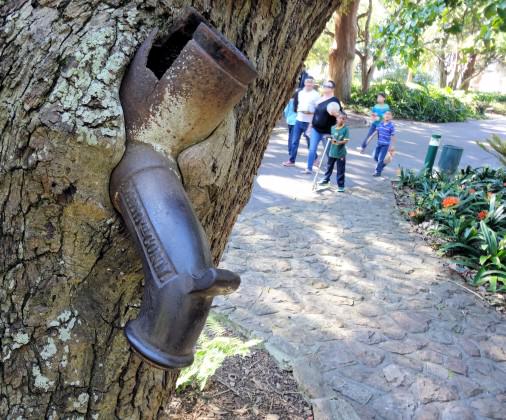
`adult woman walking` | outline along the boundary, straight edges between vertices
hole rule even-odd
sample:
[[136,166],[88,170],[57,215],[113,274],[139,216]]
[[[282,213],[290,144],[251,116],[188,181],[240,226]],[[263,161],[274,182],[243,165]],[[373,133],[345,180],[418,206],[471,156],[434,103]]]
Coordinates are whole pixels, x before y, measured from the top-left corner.
[[325,136],[329,136],[331,132],[331,127],[336,124],[336,118],[328,113],[327,107],[330,103],[334,102],[338,104],[341,111],[343,109],[338,98],[334,96],[335,83],[330,80],[324,83],[322,87],[322,95],[317,102],[316,108],[314,112],[310,136],[310,146],[307,164],[307,168],[301,172],[307,174],[311,174],[313,165],[316,158],[316,154],[319,143]]

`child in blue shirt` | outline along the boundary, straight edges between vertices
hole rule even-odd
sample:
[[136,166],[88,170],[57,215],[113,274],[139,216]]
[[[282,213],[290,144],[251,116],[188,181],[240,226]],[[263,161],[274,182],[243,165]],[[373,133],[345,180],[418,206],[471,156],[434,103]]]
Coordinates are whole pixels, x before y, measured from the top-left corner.
[[[289,156],[291,153],[291,142],[292,132],[294,127],[296,123],[297,115],[297,106],[296,102],[297,94],[300,90],[296,90],[294,95],[290,99],[283,112],[288,128],[288,150]],[[309,148],[309,138],[305,131],[303,134],[306,140],[308,150]]]
[[377,129],[378,125],[380,124],[383,119],[384,114],[390,110],[389,105],[385,103],[386,95],[383,93],[379,93],[377,96],[377,102],[375,106],[371,109],[371,114],[373,121],[365,138],[360,148],[359,148],[361,153],[364,153],[368,143],[368,139],[374,134]]
[[393,117],[391,111],[386,111],[383,116],[383,120],[378,125],[376,129],[378,133],[378,140],[374,155],[374,159],[377,163],[376,169],[373,175],[375,177],[380,177],[385,165],[384,160],[389,152],[393,154],[395,150],[394,147],[396,142],[395,127],[392,121]]
[[289,101],[284,110],[284,116],[286,120],[286,122],[288,126],[288,152],[290,155],[291,147],[290,141],[292,134],[293,128],[295,124],[297,115],[297,112],[295,111],[294,102],[294,97],[292,97]]

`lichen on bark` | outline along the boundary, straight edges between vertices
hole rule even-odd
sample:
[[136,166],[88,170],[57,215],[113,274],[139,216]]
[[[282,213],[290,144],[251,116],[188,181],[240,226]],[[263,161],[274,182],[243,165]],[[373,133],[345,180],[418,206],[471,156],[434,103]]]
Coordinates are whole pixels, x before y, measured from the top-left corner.
[[331,0],[319,2],[281,1],[242,2],[209,0],[193,1],[120,1],[10,0],[0,7],[0,418],[129,418],[164,418],[177,372],[163,372],[146,365],[130,350],[122,333],[126,321],[137,314],[142,292],[141,264],[108,197],[109,174],[122,157],[125,145],[123,117],[118,95],[121,78],[136,48],[154,26],[165,30],[184,5],[191,3],[250,58],[260,74],[246,96],[209,139],[182,152],[178,161],[185,185],[210,240],[214,258],[217,263],[239,210],[245,205],[270,132],[292,88],[300,64],[339,1]]

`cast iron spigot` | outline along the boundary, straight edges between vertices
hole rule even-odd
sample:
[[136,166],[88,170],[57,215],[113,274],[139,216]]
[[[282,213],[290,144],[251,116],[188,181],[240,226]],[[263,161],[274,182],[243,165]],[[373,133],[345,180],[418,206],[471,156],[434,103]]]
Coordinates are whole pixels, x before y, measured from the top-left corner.
[[149,363],[164,369],[185,367],[192,364],[195,344],[202,330],[214,296],[233,292],[239,287],[240,277],[235,273],[213,267],[208,241],[184,190],[176,161],[178,154],[186,148],[207,138],[244,94],[248,84],[257,75],[251,63],[219,33],[213,29],[192,9],[188,9],[167,37],[156,43],[156,31],[152,32],[137,52],[122,82],[120,96],[125,118],[127,142],[125,155],[111,175],[110,192],[114,207],[120,212],[142,258],[145,278],[144,294],[138,318],[127,323],[125,333],[130,345]]

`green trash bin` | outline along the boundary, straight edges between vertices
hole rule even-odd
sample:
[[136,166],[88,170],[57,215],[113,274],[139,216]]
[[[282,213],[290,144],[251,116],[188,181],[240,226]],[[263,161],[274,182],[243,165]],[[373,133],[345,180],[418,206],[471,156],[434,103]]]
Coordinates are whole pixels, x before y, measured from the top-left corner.
[[463,148],[457,146],[449,145],[443,145],[441,153],[439,160],[438,165],[440,171],[450,175],[454,174],[457,170],[463,153]]

